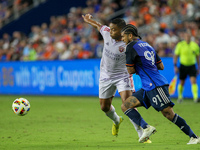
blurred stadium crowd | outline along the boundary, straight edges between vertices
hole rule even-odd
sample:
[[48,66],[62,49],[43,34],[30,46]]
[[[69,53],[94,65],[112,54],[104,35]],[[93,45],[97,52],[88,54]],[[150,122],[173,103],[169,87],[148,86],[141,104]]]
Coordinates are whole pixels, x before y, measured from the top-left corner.
[[[126,22],[137,26],[142,37],[142,38],[153,46],[161,57],[169,57],[173,55],[173,51],[178,41],[182,40],[183,31],[191,32],[193,40],[200,44],[200,4],[199,0],[87,0],[86,3],[87,7],[73,7],[70,9],[69,13],[61,16],[51,16],[50,21],[50,25],[44,22],[40,26],[36,25],[31,27],[31,32],[27,35],[16,30],[11,36],[4,32],[2,39],[0,39],[0,61],[15,61],[20,60],[24,61],[45,60],[58,60],[79,59],[100,58],[102,53],[103,43],[102,37],[96,30],[86,23],[83,23],[82,14],[91,13],[95,19],[103,24],[109,25],[109,21],[114,18],[119,17],[124,18]],[[7,5],[9,0],[0,0],[0,22],[5,21],[6,19],[15,15],[14,10],[16,2],[21,7],[17,7],[22,10],[27,8],[33,1],[28,0],[29,3],[24,4],[23,0],[14,0],[12,7]]]
[[39,3],[47,1],[45,0],[0,0],[0,28],[7,24],[8,23],[14,20],[15,19],[16,19],[21,15],[29,10],[35,6],[39,5]]

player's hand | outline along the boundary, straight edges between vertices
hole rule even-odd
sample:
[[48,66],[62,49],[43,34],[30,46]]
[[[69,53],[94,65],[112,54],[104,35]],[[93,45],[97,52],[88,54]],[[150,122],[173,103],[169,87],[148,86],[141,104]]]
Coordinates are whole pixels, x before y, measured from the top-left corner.
[[83,20],[87,23],[89,23],[91,20],[93,16],[90,14],[85,14],[87,15],[82,15]]
[[179,72],[179,68],[176,66],[174,66],[174,70],[175,74],[178,74]]

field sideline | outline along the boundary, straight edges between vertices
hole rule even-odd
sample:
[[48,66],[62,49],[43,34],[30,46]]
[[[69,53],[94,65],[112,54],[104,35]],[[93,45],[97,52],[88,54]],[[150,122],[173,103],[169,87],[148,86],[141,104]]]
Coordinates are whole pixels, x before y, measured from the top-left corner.
[[[0,101],[1,105],[0,114],[1,121],[0,122],[0,150],[17,150],[21,149],[40,150],[117,150],[162,150],[166,149],[173,150],[200,150],[200,144],[196,145],[185,145],[189,141],[189,137],[182,133],[180,129],[157,112],[152,107],[148,110],[142,107],[138,109],[141,114],[146,121],[157,128],[157,133],[151,136],[152,144],[144,144],[138,143],[138,138],[137,134],[129,120],[122,112],[120,108],[121,102],[120,98],[114,98],[113,103],[118,114],[124,117],[125,121],[121,124],[118,138],[111,135],[112,120],[111,122],[100,109],[98,97],[76,97],[42,96],[20,96],[28,99],[30,101],[31,107],[30,112],[25,116],[16,116],[11,109],[12,102],[19,96],[0,95]],[[200,136],[200,115],[199,111],[200,103],[196,104],[191,100],[185,100],[183,104],[177,104],[175,99],[174,101],[175,105],[174,109],[176,113],[183,117],[191,127],[196,134]]]

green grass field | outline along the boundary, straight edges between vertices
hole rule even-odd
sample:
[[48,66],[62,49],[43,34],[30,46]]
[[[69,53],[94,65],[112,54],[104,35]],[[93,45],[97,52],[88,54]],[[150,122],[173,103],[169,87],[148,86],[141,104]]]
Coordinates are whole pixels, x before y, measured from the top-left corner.
[[[30,112],[25,116],[18,116],[14,114],[11,108],[12,102],[19,96],[0,96],[0,141],[0,150],[17,150],[21,149],[40,150],[50,150],[52,149],[59,150],[133,150],[193,150],[200,149],[200,144],[196,145],[186,145],[190,138],[184,134],[177,126],[170,122],[159,113],[152,108],[148,110],[142,107],[138,109],[141,114],[146,121],[157,128],[157,133],[151,136],[152,144],[144,144],[138,143],[138,137],[136,132],[129,120],[122,112],[120,108],[121,102],[120,98],[114,98],[113,103],[118,114],[123,116],[125,120],[121,125],[118,137],[113,137],[111,133],[112,121],[108,119],[100,109],[98,97],[69,97],[47,96],[24,96],[22,97],[29,99],[31,106]],[[191,100],[187,100],[182,104],[177,104],[174,99],[175,104],[174,111],[184,118],[196,134],[200,136],[200,114],[199,110],[200,104],[196,104]]]

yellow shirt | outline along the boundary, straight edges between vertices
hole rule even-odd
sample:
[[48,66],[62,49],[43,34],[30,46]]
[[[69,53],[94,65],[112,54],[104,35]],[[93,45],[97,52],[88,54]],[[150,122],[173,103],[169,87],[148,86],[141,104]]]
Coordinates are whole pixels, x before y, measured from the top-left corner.
[[178,43],[175,49],[175,55],[179,55],[180,59],[180,62],[182,65],[189,66],[196,64],[197,60],[196,61],[196,56],[199,56],[200,52],[200,50],[198,44],[193,41],[190,41],[189,45],[186,41],[182,41]]

